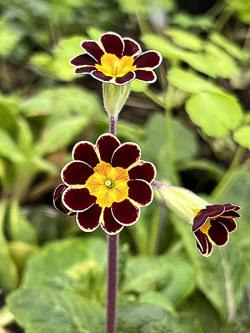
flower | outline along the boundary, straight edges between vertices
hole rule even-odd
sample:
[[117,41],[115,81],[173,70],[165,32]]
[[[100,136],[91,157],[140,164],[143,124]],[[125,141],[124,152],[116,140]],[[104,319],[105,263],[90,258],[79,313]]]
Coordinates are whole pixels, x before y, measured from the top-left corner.
[[151,50],[144,52],[142,52],[140,45],[132,39],[127,37],[123,38],[118,34],[113,32],[108,32],[101,35],[99,42],[92,40],[86,40],[81,42],[81,46],[86,52],[86,54],[81,54],[71,59],[70,63],[78,68],[75,69],[75,74],[88,74],[100,81],[108,83],[112,83],[118,85],[124,85],[135,79],[136,79],[150,83],[156,82],[156,74],[152,71],[161,64],[162,58],[159,52]]
[[150,184],[155,179],[156,171],[154,165],[150,162],[141,161],[141,152],[140,148],[137,144],[129,142],[121,144],[119,140],[113,135],[109,134],[102,134],[97,140],[95,145],[86,141],[81,141],[76,144],[73,149],[72,156],[73,160],[64,166],[61,173],[62,183],[55,190],[53,196],[54,205],[56,209],[69,215],[76,214],[76,221],[81,230],[89,232],[96,230],[100,225],[107,234],[115,234],[120,232],[124,226],[129,226],[135,224],[139,218],[140,214],[140,207],[150,205],[153,198],[153,191]]
[[227,245],[229,238],[229,234],[237,229],[237,225],[234,219],[241,216],[237,211],[241,208],[239,206],[232,204],[214,204],[212,205],[208,205],[204,208],[198,211],[193,221],[192,230],[195,236],[196,240],[197,247],[200,253],[204,256],[208,256],[212,253],[213,245],[222,246]]

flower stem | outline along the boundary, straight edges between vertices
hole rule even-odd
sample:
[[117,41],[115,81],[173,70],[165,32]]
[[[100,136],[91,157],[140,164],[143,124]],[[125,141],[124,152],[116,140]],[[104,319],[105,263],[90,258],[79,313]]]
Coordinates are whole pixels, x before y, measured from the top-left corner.
[[[119,245],[119,234],[115,235],[107,235],[108,247],[108,265],[107,288],[107,308],[106,333],[116,333],[116,303],[117,297],[118,275],[118,267]],[[110,115],[109,120],[109,130],[111,134],[115,135],[116,131],[117,117],[115,117]]]

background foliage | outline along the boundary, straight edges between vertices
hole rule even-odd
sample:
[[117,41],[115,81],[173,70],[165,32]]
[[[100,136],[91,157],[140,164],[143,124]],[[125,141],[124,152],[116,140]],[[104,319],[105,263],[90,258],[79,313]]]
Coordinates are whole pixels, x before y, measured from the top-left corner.
[[73,0],[10,0],[0,3],[0,73],[0,187],[1,191],[0,214],[0,332],[52,333],[102,333],[104,325],[106,247],[104,234],[98,231],[93,235],[85,235],[78,230],[71,218],[66,218],[54,210],[51,204],[51,192],[60,181],[59,170],[70,158],[70,151],[75,142],[82,139],[94,141],[100,133],[107,131],[107,122],[101,103],[101,84],[88,77],[75,78],[67,61],[80,52],[79,43],[84,38],[96,39],[104,31],[112,30],[140,41],[145,49],[157,49],[165,57],[158,74],[158,82],[152,86],[133,81],[131,96],[121,115],[118,134],[122,140],[133,140],[142,146],[144,159],[153,161],[158,167],[158,178],[190,189],[205,197],[210,202],[234,202],[243,208],[238,230],[231,238],[229,245],[205,259],[198,254],[190,227],[165,207],[163,203],[157,201],[145,210],[138,224],[122,232],[121,244],[118,333],[212,333],[246,333],[250,331],[250,278],[250,214],[248,210],[250,187],[250,126],[249,105],[250,74],[249,40],[250,2],[245,0],[206,1],[142,0],[111,0],[107,1]]

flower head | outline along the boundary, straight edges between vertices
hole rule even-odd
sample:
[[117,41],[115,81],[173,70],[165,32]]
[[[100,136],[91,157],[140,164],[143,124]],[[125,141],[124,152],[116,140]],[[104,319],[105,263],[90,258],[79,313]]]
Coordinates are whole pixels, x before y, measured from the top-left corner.
[[229,234],[237,229],[237,225],[234,219],[241,216],[238,212],[240,208],[239,206],[232,204],[215,204],[213,205],[208,205],[204,208],[198,211],[193,221],[192,230],[195,236],[196,240],[197,247],[200,253],[204,256],[208,256],[212,253],[213,245],[222,246],[227,245],[229,238]]
[[69,215],[76,214],[76,220],[81,230],[89,232],[93,231],[101,225],[104,231],[109,234],[115,234],[121,231],[124,226],[129,226],[135,224],[139,218],[140,214],[140,207],[150,205],[153,198],[153,192],[150,183],[155,179],[156,169],[152,163],[141,160],[141,152],[140,148],[137,144],[128,142],[121,144],[117,138],[110,134],[102,134],[97,140],[95,145],[86,141],[81,141],[74,146],[72,155],[73,161],[70,162],[62,169],[61,176],[63,183],[58,186],[54,192],[53,199],[55,208]]
[[103,82],[116,84],[117,85],[124,85],[135,79],[150,83],[156,82],[156,75],[153,70],[160,65],[162,58],[159,52],[150,50],[151,51],[142,52],[140,45],[132,39],[127,37],[123,38],[118,34],[113,32],[108,32],[100,36],[99,42],[88,40],[81,42],[81,46],[86,52],[86,54],[81,54],[71,59],[70,63],[78,68],[75,69],[75,74],[89,74],[98,80]]

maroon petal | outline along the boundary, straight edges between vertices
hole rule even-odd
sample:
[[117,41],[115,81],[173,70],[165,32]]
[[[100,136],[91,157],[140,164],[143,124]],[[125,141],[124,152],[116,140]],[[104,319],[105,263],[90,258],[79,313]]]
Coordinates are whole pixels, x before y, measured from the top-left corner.
[[117,222],[123,225],[132,225],[136,223],[140,216],[140,209],[134,205],[127,199],[125,199],[125,200],[119,203],[113,203],[112,208],[111,208],[113,216]]
[[111,208],[105,208],[104,211],[103,216],[103,220],[101,224],[102,229],[108,234],[113,235],[118,233],[122,230],[124,226],[118,223],[114,218],[111,211]]
[[222,224],[216,221],[212,221],[211,219],[211,226],[208,231],[208,234],[211,239],[216,245],[221,246],[226,245],[226,244],[228,241],[228,232],[225,226]]
[[86,54],[82,54],[80,55],[79,55],[70,60],[70,63],[75,66],[95,66],[96,62],[90,55]]
[[131,180],[136,179],[142,179],[150,183],[155,179],[156,175],[156,169],[153,163],[141,161],[140,165],[138,165],[134,167],[129,170],[129,176]]
[[105,162],[110,163],[111,161],[112,156],[117,147],[120,146],[120,142],[114,135],[110,134],[104,134],[100,136],[99,137],[96,142],[96,147],[98,148],[100,156],[100,159]]
[[204,234],[199,230],[194,233],[196,240],[196,244],[199,251],[203,256],[209,256],[212,252],[212,246],[211,242],[210,242],[205,234]]
[[229,218],[236,218],[240,217],[240,214],[237,212],[233,210],[229,211],[227,211],[222,214],[222,217]]
[[93,206],[83,212],[77,213],[76,220],[78,225],[80,229],[86,232],[91,232],[95,230],[99,227],[100,217],[102,209],[101,208],[99,205],[94,204]]
[[240,206],[232,204],[224,204],[225,210],[226,211],[232,210],[236,211],[240,209]]
[[206,208],[200,210],[199,212],[194,219],[192,229],[193,232],[197,231],[200,228],[205,224],[208,218],[214,218],[223,214],[225,209],[224,206],[225,205],[214,204],[216,205],[210,205],[206,206]]
[[133,56],[141,53],[141,48],[139,44],[137,42],[130,38],[123,38],[124,43],[125,47],[124,48],[123,55],[128,56]]
[[99,162],[95,148],[95,147],[92,143],[85,141],[79,141],[74,147],[72,153],[72,157],[74,160],[78,160],[82,161],[86,163],[92,167],[95,167]]
[[76,213],[72,212],[66,208],[63,204],[62,200],[62,196],[64,192],[67,188],[67,186],[63,184],[59,184],[54,191],[53,196],[53,204],[55,208],[59,211],[64,213],[70,216],[75,214]]
[[106,52],[109,53],[117,55],[119,57],[121,57],[123,53],[124,48],[124,44],[123,40],[119,34],[113,32],[109,32],[104,34],[100,37],[100,42],[101,42]]
[[153,198],[153,192],[151,187],[146,181],[142,180],[131,180],[128,182],[129,192],[129,198],[136,202],[137,203],[142,206],[146,206],[150,204],[152,202]]
[[62,168],[61,177],[63,182],[67,185],[83,185],[86,181],[93,173],[94,172],[92,168],[86,163],[82,161],[72,161],[65,165],[63,169]]
[[98,80],[102,82],[108,82],[113,79],[111,78],[113,77],[107,76],[100,71],[96,70],[95,69],[92,73],[91,71],[91,75]]
[[115,79],[115,83],[121,85],[127,84],[128,83],[135,79],[135,73],[133,72],[128,72],[128,73],[123,76],[124,77],[119,77]]
[[216,222],[219,223],[223,224],[226,228],[229,231],[227,232],[232,232],[236,230],[237,229],[237,225],[235,220],[234,219],[226,218],[221,217],[221,218],[216,219]]
[[74,73],[77,74],[89,74],[96,69],[94,68],[96,67],[90,66],[83,66],[85,67],[80,67],[75,69]]
[[95,203],[96,199],[95,197],[90,195],[89,191],[85,188],[77,189],[69,188],[63,193],[62,200],[63,204],[70,210],[76,212],[84,211],[90,207]]
[[92,57],[98,62],[100,62],[100,60],[104,52],[100,47],[96,41],[89,40],[85,40],[81,45],[83,49],[84,48],[88,54]]
[[114,151],[111,162],[112,166],[117,167],[127,168],[140,159],[141,155],[141,151],[139,145],[138,145],[134,143],[129,143],[129,142],[121,145]]
[[135,72],[136,76],[136,80],[137,79],[144,82],[152,83],[156,81],[157,77],[155,73],[153,71],[149,70],[136,70]]
[[135,59],[134,64],[135,66],[136,64],[137,68],[148,68],[153,69],[159,66],[162,60],[162,57],[159,52],[155,51],[146,51],[141,54]]

